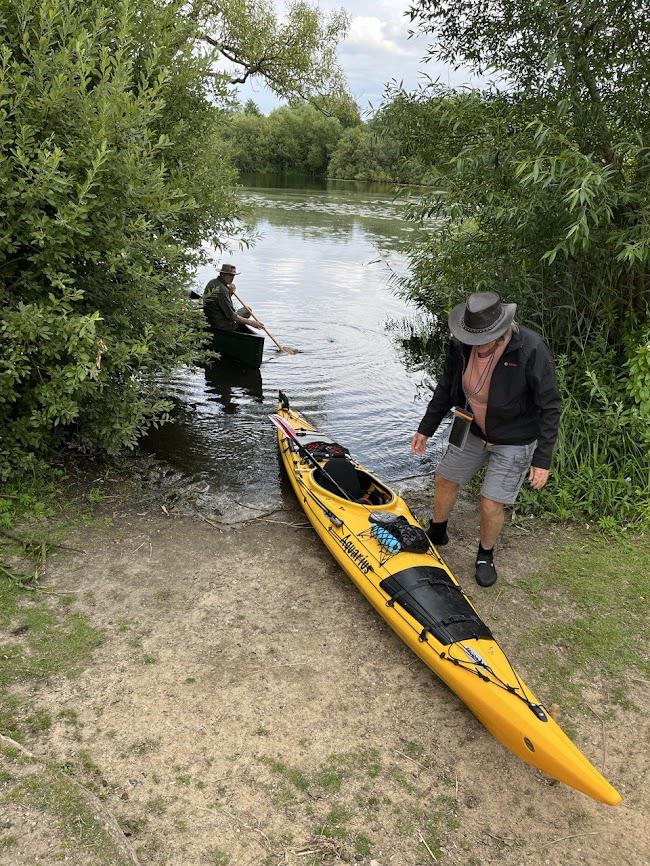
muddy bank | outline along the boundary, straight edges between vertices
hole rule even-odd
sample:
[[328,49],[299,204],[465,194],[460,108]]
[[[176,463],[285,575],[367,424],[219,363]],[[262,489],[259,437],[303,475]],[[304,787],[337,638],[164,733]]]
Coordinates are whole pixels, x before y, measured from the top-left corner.
[[[567,709],[566,719],[578,744],[622,792],[624,805],[613,810],[548,780],[507,752],[394,636],[334,564],[292,501],[281,511],[227,529],[162,508],[159,502],[124,503],[119,494],[98,506],[94,519],[67,532],[67,542],[82,552],[60,550],[42,582],[49,608],[83,615],[102,637],[76,677],[55,674],[44,684],[14,691],[42,710],[51,724],[29,739],[29,747],[42,761],[54,762],[95,793],[120,826],[141,863],[173,866],[356,863],[406,866],[488,864],[647,864],[650,850],[644,805],[647,801],[648,688],[646,678],[634,673],[628,702],[614,700],[610,682],[583,668],[574,677],[589,681],[586,703]],[[534,652],[525,649],[527,635],[545,619],[561,617],[567,600],[551,590],[537,608],[521,579],[543,571],[546,552],[565,543],[564,532],[509,526],[500,553],[500,578],[495,588],[485,591],[473,584],[471,569],[477,534],[477,515],[472,502],[463,502],[457,513],[447,559],[531,685],[548,705],[556,699],[556,683],[544,680]],[[22,784],[16,755],[4,754],[2,834],[14,840],[0,850],[0,863],[15,866],[59,862],[85,864],[121,862],[87,839],[72,814],[62,815]],[[424,517],[428,494],[408,481],[409,500]]]

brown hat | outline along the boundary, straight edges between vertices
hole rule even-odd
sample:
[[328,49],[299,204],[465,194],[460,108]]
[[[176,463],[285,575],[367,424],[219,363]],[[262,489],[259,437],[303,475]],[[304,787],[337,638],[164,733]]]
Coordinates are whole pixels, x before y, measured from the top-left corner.
[[240,273],[236,271],[236,266],[233,264],[222,264],[220,274],[226,274],[235,275]]
[[462,343],[469,345],[483,345],[497,339],[507,331],[513,321],[517,307],[517,304],[503,304],[497,294],[493,292],[477,292],[469,295],[466,302],[459,304],[450,312],[448,320],[451,333]]

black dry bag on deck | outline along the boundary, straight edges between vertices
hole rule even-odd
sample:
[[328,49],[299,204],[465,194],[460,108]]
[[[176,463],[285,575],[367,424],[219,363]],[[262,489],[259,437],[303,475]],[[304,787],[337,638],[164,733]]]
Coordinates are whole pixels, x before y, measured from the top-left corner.
[[389,531],[399,542],[404,552],[423,553],[428,552],[430,545],[430,540],[424,531],[418,526],[411,525],[406,517],[388,512],[371,512],[369,519],[371,523],[381,526]]

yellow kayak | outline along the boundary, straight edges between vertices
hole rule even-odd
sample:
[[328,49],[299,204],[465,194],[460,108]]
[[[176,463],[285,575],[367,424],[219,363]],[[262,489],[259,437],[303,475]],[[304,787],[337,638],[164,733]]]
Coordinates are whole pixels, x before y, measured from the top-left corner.
[[375,522],[403,517],[413,527],[419,526],[404,500],[352,459],[342,447],[320,433],[296,411],[292,410],[281,391],[277,415],[270,417],[276,427],[281,458],[296,496],[321,540],[359,590],[411,650],[454,691],[480,721],[504,745],[524,761],[600,802],[617,806],[622,797],[575,746],[520,677],[435,548],[431,544],[426,552],[416,553],[398,549],[379,531]]

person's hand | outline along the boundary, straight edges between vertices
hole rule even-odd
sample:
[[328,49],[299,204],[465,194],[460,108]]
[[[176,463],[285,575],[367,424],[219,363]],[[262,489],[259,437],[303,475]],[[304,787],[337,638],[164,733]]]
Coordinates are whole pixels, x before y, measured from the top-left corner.
[[258,319],[253,319],[252,325],[255,327],[263,330],[265,327],[263,323]]
[[530,484],[533,489],[538,490],[544,487],[549,477],[549,470],[531,466],[528,479]]
[[425,436],[422,434],[416,432],[413,436],[411,447],[411,451],[416,454],[423,455],[426,450],[429,437]]

